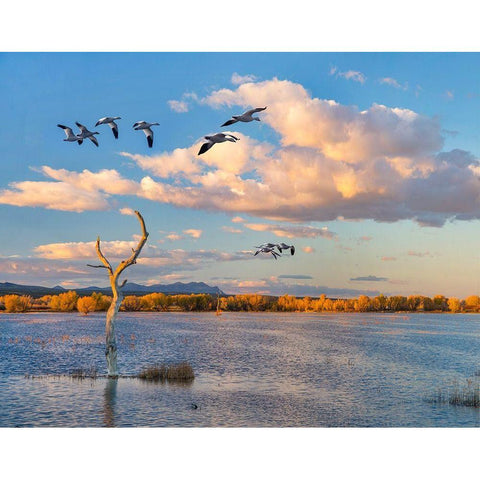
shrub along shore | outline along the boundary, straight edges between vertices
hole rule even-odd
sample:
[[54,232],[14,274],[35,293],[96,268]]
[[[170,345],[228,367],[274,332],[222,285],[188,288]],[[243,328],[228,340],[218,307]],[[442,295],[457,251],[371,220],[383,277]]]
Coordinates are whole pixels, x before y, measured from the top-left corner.
[[[442,295],[437,295],[432,298],[418,295],[387,297],[383,295],[372,297],[362,295],[357,298],[341,299],[328,298],[323,294],[317,298],[286,295],[278,297],[254,294],[223,296],[218,301],[216,296],[207,294],[175,295],[166,295],[162,293],[152,293],[142,296],[129,295],[124,298],[121,310],[126,311],[169,312],[167,311],[201,312],[217,310],[217,303],[221,311],[264,312],[432,312],[473,313],[480,312],[480,296],[473,295],[461,300],[455,297],[448,298]],[[77,311],[84,314],[97,311],[107,311],[112,298],[101,293],[80,297],[74,290],[57,295],[48,295],[35,299],[30,296],[6,295],[0,298],[0,310],[11,313],[48,311],[67,312]]]

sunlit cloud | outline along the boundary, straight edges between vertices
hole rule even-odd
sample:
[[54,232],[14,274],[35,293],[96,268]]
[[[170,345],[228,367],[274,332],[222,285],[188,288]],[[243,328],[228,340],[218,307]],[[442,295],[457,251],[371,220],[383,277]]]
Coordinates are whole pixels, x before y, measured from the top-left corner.
[[118,211],[123,215],[133,215],[135,214],[133,209],[127,207],[126,208],[122,208]]
[[77,212],[101,210],[107,210],[111,207],[108,201],[108,195],[75,187],[69,183],[61,182],[33,181],[23,181],[9,183],[9,189],[0,190],[0,204],[4,204],[22,207],[39,207],[56,210],[64,211]]
[[381,256],[381,261],[396,261],[397,259],[396,257],[390,256],[383,256],[382,258]]
[[301,248],[304,253],[310,254],[315,252],[316,251],[315,248],[314,248],[310,246],[305,246]]
[[201,229],[185,229],[187,230],[183,230],[183,233],[195,239],[199,239],[203,232]]
[[[364,110],[331,100],[312,97],[301,84],[275,78],[270,80],[243,83],[234,89],[219,89],[200,99],[193,93],[184,97],[212,107],[268,105],[268,109],[262,112],[262,121],[274,130],[280,142],[276,146],[234,131],[241,141],[220,143],[200,157],[196,155],[203,139],[193,142],[190,146],[152,155],[142,155],[126,152],[121,153],[148,174],[138,181],[128,180],[115,170],[73,172],[44,166],[41,171],[56,182],[17,182],[0,192],[0,203],[71,211],[106,210],[114,206],[114,196],[128,195],[181,207],[251,216],[277,222],[324,222],[342,218],[346,221],[368,219],[390,222],[409,218],[424,226],[441,226],[449,219],[467,220],[480,217],[480,198],[478,194],[479,162],[472,154],[458,149],[442,152],[443,142],[442,129],[438,118],[426,117],[411,110],[375,104]],[[279,224],[276,230],[280,236],[303,236]]]

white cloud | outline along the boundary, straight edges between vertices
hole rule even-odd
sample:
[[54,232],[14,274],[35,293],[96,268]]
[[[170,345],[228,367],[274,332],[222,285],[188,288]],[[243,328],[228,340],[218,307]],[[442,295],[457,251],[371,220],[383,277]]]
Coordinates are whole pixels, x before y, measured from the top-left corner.
[[199,239],[203,232],[201,229],[185,229],[187,230],[183,230],[183,233],[195,239]]
[[122,208],[118,211],[123,215],[133,215],[135,214],[133,209],[127,207],[126,208]]
[[367,78],[366,77],[362,72],[353,70],[344,71],[344,72],[340,71],[336,66],[334,66],[330,68],[330,75],[335,75],[336,77],[340,77],[357,82],[364,84]]
[[231,79],[231,83],[235,85],[238,85],[251,82],[255,82],[257,79],[256,75],[250,74],[244,75],[242,76],[235,72],[234,74],[233,72]]
[[[480,198],[478,194],[479,162],[470,153],[458,149],[442,153],[443,137],[439,119],[426,117],[411,110],[375,104],[364,110],[330,100],[312,97],[301,84],[275,78],[267,81],[244,83],[233,89],[220,89],[201,99],[189,94],[196,101],[212,107],[268,105],[261,118],[278,135],[279,145],[275,146],[236,132],[240,142],[219,144],[201,156],[197,155],[202,139],[187,147],[150,156],[121,152],[149,174],[137,182],[123,178],[116,170],[72,172],[64,169],[42,168],[42,172],[57,182],[16,182],[0,193],[0,202],[15,205],[25,205],[76,211],[109,209],[112,195],[133,195],[154,201],[183,207],[245,215],[276,221],[299,222],[373,219],[377,221],[415,220],[421,225],[441,226],[446,220],[480,218]],[[233,223],[243,223],[235,218]]]
[[403,84],[403,85],[398,82],[395,78],[389,77],[384,77],[379,79],[380,84],[385,84],[393,87],[398,89],[407,90],[408,88],[408,83]]
[[178,113],[185,113],[189,111],[189,107],[188,103],[184,101],[174,100],[169,100],[167,102],[171,110]]
[[40,207],[62,211],[81,212],[88,210],[108,210],[110,207],[108,200],[108,196],[99,192],[90,191],[75,187],[68,183],[62,182],[32,181],[23,181],[9,183],[10,188],[0,191],[0,204],[4,204],[22,207]]

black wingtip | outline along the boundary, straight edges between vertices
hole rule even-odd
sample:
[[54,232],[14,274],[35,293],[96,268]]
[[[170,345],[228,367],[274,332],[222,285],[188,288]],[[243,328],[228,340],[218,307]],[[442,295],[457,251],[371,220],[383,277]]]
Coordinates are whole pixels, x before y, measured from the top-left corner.
[[209,144],[208,142],[203,144],[202,145],[198,153],[198,155],[200,155],[206,152],[209,148]]
[[69,128],[65,126],[60,124],[57,124],[57,127],[64,129]]
[[118,140],[118,130],[114,129],[113,130],[113,134],[116,140],[117,138]]
[[99,126],[100,124],[98,120],[95,125],[95,126]]
[[151,137],[147,137],[148,144],[149,148],[152,148],[153,144],[153,138]]

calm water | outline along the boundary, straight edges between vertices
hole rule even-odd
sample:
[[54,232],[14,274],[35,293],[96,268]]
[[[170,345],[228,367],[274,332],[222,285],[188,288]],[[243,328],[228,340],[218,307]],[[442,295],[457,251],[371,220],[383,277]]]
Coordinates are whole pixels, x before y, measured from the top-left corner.
[[[424,400],[440,390],[449,389],[456,381],[461,387],[480,370],[480,315],[384,314],[224,314],[219,321],[213,314],[184,313],[140,314],[122,313],[117,323],[119,346],[119,369],[122,374],[133,374],[153,363],[189,361],[197,376],[190,385],[153,384],[130,378],[85,380],[81,381],[53,375],[68,374],[74,368],[95,366],[101,373],[105,371],[104,348],[104,313],[83,317],[76,314],[0,314],[0,427],[54,426],[59,427],[140,426],[231,427],[471,427],[480,425],[480,409],[434,404]],[[24,378],[27,373],[33,375],[51,375],[45,378]]]

